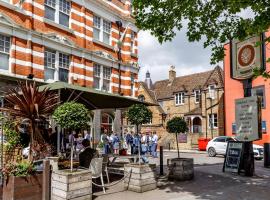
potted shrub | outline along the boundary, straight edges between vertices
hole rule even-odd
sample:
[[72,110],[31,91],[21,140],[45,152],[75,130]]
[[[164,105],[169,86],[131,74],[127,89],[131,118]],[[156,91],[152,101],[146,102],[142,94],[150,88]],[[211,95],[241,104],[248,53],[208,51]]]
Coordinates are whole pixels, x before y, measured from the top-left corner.
[[[90,170],[86,169],[81,169],[73,170],[73,157],[74,149],[73,140],[72,138],[71,147],[71,153],[70,166],[67,162],[63,162],[59,165],[62,166],[63,170],[59,170],[53,171],[52,176],[52,199],[71,199],[79,197],[83,199],[92,199],[92,183],[91,174]],[[67,102],[57,107],[53,114],[53,118],[60,127],[74,131],[73,130],[81,129],[86,127],[89,121],[88,109],[82,104],[74,102]]]
[[[130,173],[132,174],[125,179],[124,184],[125,182],[125,188],[132,191],[139,192],[143,192],[152,190],[156,189],[157,185],[157,183],[155,179],[155,173],[152,169],[148,164],[141,165],[140,162],[140,154],[141,149],[139,147],[139,164],[129,164],[125,165],[125,174]],[[135,125],[137,135],[139,132],[139,126],[150,122],[152,118],[152,112],[145,105],[141,104],[135,104],[130,107],[129,108],[127,112],[127,117],[131,124]]]
[[182,180],[188,180],[193,179],[194,176],[193,159],[187,158],[180,158],[179,148],[178,141],[178,134],[181,133],[185,133],[188,129],[187,124],[184,118],[179,117],[175,117],[173,118],[167,122],[167,126],[166,128],[169,133],[171,133],[175,134],[176,141],[177,147],[177,152],[178,156],[177,158],[169,159],[168,160],[169,175],[167,176],[171,179]]
[[[23,176],[23,180],[39,180],[40,176],[35,174],[35,170],[29,170],[32,166],[34,160],[40,158],[33,155],[34,148],[39,148],[35,150],[41,151],[45,150],[39,146],[39,144],[44,145],[45,142],[40,132],[37,127],[38,122],[45,119],[51,114],[57,104],[58,100],[58,95],[50,91],[46,88],[43,90],[41,92],[35,82],[27,83],[18,82],[18,88],[11,88],[5,98],[6,105],[2,109],[1,107],[1,111],[7,113],[12,117],[19,122],[19,123],[25,119],[29,121],[29,136],[30,140],[29,145],[29,150],[28,163],[20,162],[11,164],[11,168],[7,166],[9,168],[3,168],[5,175],[5,180],[6,179],[3,190],[4,199],[41,199],[42,192],[37,192],[41,190],[41,181],[30,181],[32,185],[21,183],[22,178],[19,176]],[[15,197],[20,192],[21,198]],[[34,193],[32,188],[36,188],[38,188]],[[22,196],[20,191],[25,191]],[[21,184],[17,184],[18,180]],[[9,174],[10,169],[12,169]],[[39,195],[39,198],[36,196]]]

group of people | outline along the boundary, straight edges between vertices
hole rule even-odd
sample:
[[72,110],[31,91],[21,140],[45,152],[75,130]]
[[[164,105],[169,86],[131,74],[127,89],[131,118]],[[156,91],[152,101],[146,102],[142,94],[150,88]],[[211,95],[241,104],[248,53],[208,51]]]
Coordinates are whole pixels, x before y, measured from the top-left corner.
[[121,137],[116,133],[110,133],[105,129],[103,134],[101,136],[101,142],[103,145],[103,150],[104,154],[109,154],[113,153],[115,154],[119,154],[119,149],[123,149],[127,151],[128,154],[136,155],[140,152],[141,155],[144,162],[148,162],[148,158],[144,155],[150,155],[155,158],[157,158],[157,149],[158,137],[156,133],[157,132],[149,132],[151,131],[136,133],[132,132],[128,132],[126,129]]

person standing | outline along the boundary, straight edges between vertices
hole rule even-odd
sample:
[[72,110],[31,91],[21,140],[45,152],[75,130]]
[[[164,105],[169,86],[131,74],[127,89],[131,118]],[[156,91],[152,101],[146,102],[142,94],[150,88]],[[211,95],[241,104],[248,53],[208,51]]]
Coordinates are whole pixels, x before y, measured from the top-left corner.
[[151,153],[152,157],[157,158],[157,149],[158,137],[155,131],[153,133],[152,140]]
[[144,155],[146,154],[148,150],[147,141],[147,137],[144,132],[143,134],[142,132],[141,139],[141,157],[144,163],[148,163],[149,162],[146,156]]
[[84,139],[86,139],[90,141],[91,143],[91,138],[92,140],[90,133],[86,130],[84,130]]
[[112,143],[114,154],[119,154],[119,149],[120,141],[119,137],[117,133],[113,133],[115,134],[111,134],[113,135],[112,139]]
[[145,152],[151,154],[152,139],[152,133],[148,132],[146,134],[146,138],[147,152]]
[[104,149],[103,150],[104,154],[109,154],[110,153],[109,138],[108,134],[107,129],[104,129],[104,132],[101,137],[101,142],[102,142],[104,146],[103,147]]

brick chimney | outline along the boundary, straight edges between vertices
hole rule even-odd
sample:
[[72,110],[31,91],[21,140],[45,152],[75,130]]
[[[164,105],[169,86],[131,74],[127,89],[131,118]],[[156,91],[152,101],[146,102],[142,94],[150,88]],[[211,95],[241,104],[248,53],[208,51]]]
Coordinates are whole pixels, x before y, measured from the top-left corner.
[[171,66],[169,72],[169,81],[172,82],[176,77],[176,75],[175,66]]

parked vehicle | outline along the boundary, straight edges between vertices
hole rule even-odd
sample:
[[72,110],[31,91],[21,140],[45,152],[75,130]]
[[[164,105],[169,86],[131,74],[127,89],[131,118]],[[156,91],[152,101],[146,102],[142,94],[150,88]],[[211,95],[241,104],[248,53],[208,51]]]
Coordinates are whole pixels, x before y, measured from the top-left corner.
[[[215,157],[217,155],[225,155],[226,153],[227,147],[227,143],[230,141],[237,141],[235,138],[227,136],[218,136],[220,137],[216,137],[209,141],[207,145],[206,150],[207,151],[209,156],[211,157]],[[264,148],[263,147],[259,145],[253,144],[253,150],[255,159],[263,159],[263,152]]]

